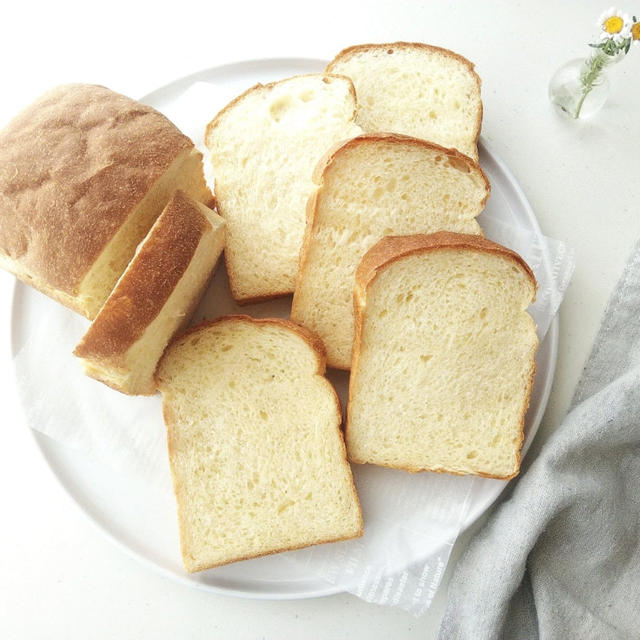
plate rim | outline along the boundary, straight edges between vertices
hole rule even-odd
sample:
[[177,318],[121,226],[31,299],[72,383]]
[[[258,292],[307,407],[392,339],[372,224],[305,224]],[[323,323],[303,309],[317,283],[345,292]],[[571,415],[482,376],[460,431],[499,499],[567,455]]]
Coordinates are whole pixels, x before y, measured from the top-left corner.
[[[141,102],[154,101],[159,99],[162,94],[169,90],[175,90],[182,87],[187,88],[192,84],[212,75],[232,72],[237,69],[269,67],[277,65],[287,64],[304,66],[309,65],[326,65],[327,61],[319,58],[305,57],[267,57],[263,58],[253,58],[245,60],[238,60],[204,68],[173,80],[137,98]],[[313,73],[309,71],[305,73]]]
[[[106,522],[100,519],[91,506],[70,486],[58,469],[54,467],[49,450],[65,446],[48,436],[29,427],[34,442],[48,469],[70,500],[101,533],[128,556],[135,559],[159,574],[185,585],[221,595],[263,600],[287,600],[308,599],[344,593],[344,586],[331,584],[319,578],[299,581],[305,585],[312,585],[301,591],[274,592],[269,590],[260,590],[255,586],[245,589],[220,586],[191,579],[189,574],[181,575],[157,563],[119,538]],[[327,61],[317,58],[293,57],[273,57],[234,61],[201,69],[168,82],[137,99],[143,102],[158,101],[169,91],[178,91],[213,75],[229,73],[240,70],[245,74],[249,68],[266,69],[276,66],[325,66]],[[536,412],[529,425],[529,430],[522,449],[523,460],[534,440],[547,407],[557,368],[557,361],[559,337],[559,312],[555,313],[543,342],[548,342],[550,370],[547,375]],[[522,188],[509,168],[484,137],[480,136],[479,143],[506,177],[509,187],[513,190],[536,234],[543,237],[542,229]],[[492,499],[475,510],[470,507],[463,522],[460,533],[468,528],[493,506],[510,482],[499,481],[498,489]],[[13,358],[13,374],[16,375],[15,362],[14,328],[17,322],[16,299],[19,294],[19,288],[28,286],[15,278],[11,291],[10,324],[11,351]],[[549,251],[545,248],[543,258],[545,269],[552,274]]]
[[213,584],[190,579],[190,574],[186,573],[182,575],[156,563],[151,559],[125,543],[108,525],[99,518],[95,511],[74,489],[69,487],[62,474],[55,468],[47,454],[48,448],[65,447],[62,443],[57,442],[48,436],[29,427],[35,446],[47,468],[49,473],[53,476],[67,498],[74,506],[91,524],[98,531],[126,555],[150,569],[152,573],[156,573],[186,586],[220,595],[259,600],[295,600],[310,599],[344,593],[344,589],[338,585],[332,585],[321,580],[299,580],[305,584],[317,584],[323,587],[311,587],[305,591],[277,592],[261,591],[255,587],[251,590],[229,587],[223,587]]

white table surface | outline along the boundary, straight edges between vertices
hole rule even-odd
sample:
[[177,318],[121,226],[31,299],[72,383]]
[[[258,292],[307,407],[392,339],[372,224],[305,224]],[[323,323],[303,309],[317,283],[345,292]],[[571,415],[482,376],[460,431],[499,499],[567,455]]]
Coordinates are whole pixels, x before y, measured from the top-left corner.
[[[561,311],[557,375],[545,419],[529,456],[534,454],[565,413],[609,294],[640,231],[639,164],[633,153],[640,139],[640,46],[612,70],[613,92],[605,110],[588,122],[565,121],[552,110],[547,98],[547,82],[555,69],[569,59],[588,54],[586,44],[595,34],[594,22],[609,3],[588,0],[578,3],[544,0],[528,3],[509,0],[405,2],[296,2],[144,2],[114,0],[107,3],[74,2],[6,3],[2,9],[0,126],[47,87],[67,81],[96,82],[135,97],[193,71],[233,61],[269,57],[331,57],[344,46],[361,42],[422,41],[451,48],[473,60],[483,81],[484,118],[483,134],[512,170],[532,204],[545,234],[569,242],[576,250],[577,268]],[[13,277],[0,272],[0,388],[2,439],[0,458],[0,637],[6,640],[40,638],[360,638],[435,638],[446,600],[446,588],[439,590],[431,610],[419,620],[397,610],[367,604],[350,595],[286,602],[257,601],[223,597],[183,586],[143,566],[112,545],[60,488],[36,448],[16,400],[9,349],[9,323]],[[445,587],[453,565],[471,534],[467,533],[458,541],[443,583]]]

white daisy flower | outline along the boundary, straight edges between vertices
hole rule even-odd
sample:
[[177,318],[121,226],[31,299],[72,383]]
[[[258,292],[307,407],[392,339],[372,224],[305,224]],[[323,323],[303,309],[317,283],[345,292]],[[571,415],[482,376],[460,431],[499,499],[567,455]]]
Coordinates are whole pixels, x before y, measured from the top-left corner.
[[598,26],[601,30],[600,39],[605,40],[612,39],[617,43],[629,38],[631,35],[631,21],[629,16],[618,9],[611,7],[610,9],[602,13],[598,21]]

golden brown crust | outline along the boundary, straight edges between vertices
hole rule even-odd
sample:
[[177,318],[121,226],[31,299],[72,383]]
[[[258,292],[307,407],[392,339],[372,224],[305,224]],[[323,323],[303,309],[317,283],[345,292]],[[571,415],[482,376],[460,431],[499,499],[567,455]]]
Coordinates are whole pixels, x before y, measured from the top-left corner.
[[79,84],[56,87],[43,95],[14,119],[0,134],[0,251],[22,266],[46,286],[73,295],[77,293],[82,280],[107,244],[156,181],[167,169],[180,153],[193,147],[193,143],[166,118],[154,109],[100,86]]
[[[339,397],[333,386],[324,376],[326,369],[326,351],[320,338],[313,332],[288,320],[280,318],[256,318],[246,315],[238,314],[224,316],[211,320],[204,321],[190,328],[171,342],[165,353],[169,351],[172,344],[182,341],[201,331],[216,325],[231,322],[248,322],[255,325],[282,327],[295,333],[312,349],[316,357],[317,367],[315,375],[322,376],[331,392],[335,403],[335,426],[341,445],[343,462],[348,465],[346,447],[341,429],[342,415]],[[202,565],[185,561],[188,555],[182,532],[188,529],[185,519],[179,509],[179,523],[182,557],[185,569],[191,573],[245,560],[326,543],[361,537],[363,533],[363,522],[362,513],[352,474],[350,472],[351,490],[358,509],[359,521],[359,528],[357,532],[344,537],[320,539],[314,542],[284,547],[264,552],[238,557],[218,563]],[[175,453],[175,445],[172,427],[177,423],[170,405],[163,400],[163,415],[167,431],[169,457],[171,461]],[[178,500],[181,492],[181,484],[172,464],[170,464],[175,496]],[[158,387],[162,392],[162,381],[160,373],[162,366],[162,358],[156,370],[155,380]]]
[[[232,321],[240,321],[247,322],[258,325],[267,325],[278,326],[292,331],[305,341],[313,350],[316,355],[318,364],[317,375],[324,375],[326,368],[326,351],[323,343],[319,336],[310,330],[289,320],[282,318],[257,318],[243,314],[231,314],[209,320],[205,320],[189,328],[182,333],[174,337],[168,346],[167,352],[173,343],[180,342],[198,332],[216,325],[226,323]],[[160,371],[161,360],[158,367],[157,372]]]
[[522,450],[522,446],[524,442],[524,425],[526,414],[530,404],[530,400],[535,378],[536,370],[535,354],[538,345],[537,341],[535,346],[534,346],[531,358],[531,368],[526,391],[526,398],[521,418],[519,433],[519,439],[517,445],[517,456],[516,465],[514,473],[509,476],[507,476],[503,479],[510,479],[516,476],[519,472],[521,462]]
[[356,271],[356,288],[362,296],[371,282],[380,270],[399,259],[412,254],[449,249],[472,249],[501,256],[514,260],[526,273],[537,290],[537,282],[531,269],[521,256],[510,249],[481,236],[444,231],[431,234],[419,234],[407,236],[387,236],[383,238],[366,253]]
[[320,539],[312,542],[304,543],[297,545],[286,546],[276,549],[238,557],[229,560],[211,564],[204,564],[201,566],[195,564],[191,565],[186,565],[184,553],[183,556],[183,564],[186,571],[193,573],[243,561],[272,555],[289,551],[293,551],[318,545],[344,541],[362,537],[363,533],[362,520],[361,518],[360,530],[351,535]]
[[226,255],[225,258],[225,262],[227,269],[227,273],[229,276],[230,289],[234,300],[239,306],[246,306],[266,302],[271,300],[288,296],[292,294],[291,290],[278,291],[268,294],[257,296],[241,297],[234,285],[231,268],[229,262],[226,262]]
[[[355,327],[349,388],[345,434],[349,427],[353,389],[359,365],[367,290],[379,273],[395,261],[407,256],[432,251],[458,249],[470,249],[504,257],[514,261],[526,274],[531,280],[534,290],[533,302],[538,285],[532,270],[520,255],[505,247],[480,236],[442,231],[437,233],[408,236],[388,236],[383,238],[366,253],[356,271],[354,293],[354,315]],[[529,403],[535,375],[535,346],[531,356],[531,369],[527,387],[525,403],[521,417],[516,469],[514,473],[506,476],[492,475],[476,472],[472,474],[490,478],[509,479],[518,474],[521,456],[521,446],[524,439],[524,422]],[[431,471],[464,475],[458,472],[446,470],[402,467],[401,469],[411,472]],[[366,462],[349,456],[349,461],[360,464]]]
[[401,144],[413,146],[440,152],[455,162],[459,163],[469,171],[473,169],[479,173],[486,186],[487,194],[480,204],[480,211],[484,207],[491,192],[491,184],[483,170],[477,162],[456,149],[449,149],[433,142],[396,133],[376,132],[374,133],[365,133],[337,143],[330,148],[319,161],[313,173],[313,181],[318,185],[318,189],[312,193],[307,202],[305,233],[300,253],[298,275],[296,281],[296,290],[302,278],[302,271],[306,262],[317,212],[319,198],[327,172],[338,156],[348,149],[357,145],[370,142],[385,142],[391,144]]
[[[325,68],[326,73],[334,73],[333,68],[337,63],[345,61],[358,54],[373,50],[387,50],[391,55],[395,49],[408,49],[421,50],[433,54],[439,54],[454,59],[465,66],[471,74],[477,84],[479,96],[481,93],[481,79],[475,70],[475,65],[465,57],[451,50],[424,43],[414,42],[397,41],[392,43],[378,43],[354,45],[341,50]],[[483,112],[483,105],[480,99],[476,128],[475,142],[477,144],[480,134],[482,124]]]
[[290,312],[290,319],[294,322],[297,315],[298,302],[299,298],[296,294],[301,288],[304,275],[306,268],[308,254],[310,249],[315,221],[315,217],[320,190],[319,188],[311,194],[307,202],[305,215],[306,219],[305,226],[301,248],[298,259],[298,268],[295,283],[293,297]]
[[386,50],[393,55],[393,49],[418,49],[432,53],[437,53],[454,58],[468,68],[470,72],[476,75],[475,69],[475,65],[465,57],[451,50],[441,47],[420,42],[397,41],[390,43],[368,43],[349,46],[341,50],[327,65],[325,69],[326,73],[334,73],[330,70],[337,62],[346,60],[358,54],[372,50]]
[[[487,478],[501,480],[509,480],[518,475],[520,463],[520,452],[518,452],[518,456],[516,470],[514,473],[506,475],[494,475],[478,471],[470,472],[464,472],[448,469],[411,467],[407,466],[395,466],[381,462],[376,462],[375,466],[390,468],[414,474],[422,473],[426,472],[452,475],[459,476],[466,476],[470,475]],[[359,460],[354,457],[349,457],[349,461],[354,464],[374,464],[364,460]]]
[[189,266],[203,235],[211,225],[199,208],[199,204],[181,191],[177,191],[160,216],[141,245],[138,252],[82,339],[73,352],[75,356],[102,362],[123,363],[126,352],[144,333],[147,328],[158,315]]
[[317,184],[321,185],[328,170],[338,155],[351,147],[370,142],[382,142],[390,144],[407,145],[439,152],[446,156],[455,163],[459,163],[459,168],[467,172],[474,170],[480,173],[487,189],[487,195],[481,204],[481,208],[485,205],[490,193],[490,183],[484,172],[477,161],[454,148],[447,148],[433,142],[407,135],[387,132],[372,132],[361,134],[350,139],[337,142],[325,153],[317,164],[312,175],[313,181]]
[[[301,288],[305,276],[309,253],[316,224],[316,217],[320,194],[323,188],[326,175],[332,165],[340,155],[350,148],[363,144],[381,142],[392,144],[409,145],[442,153],[455,162],[461,163],[469,171],[473,170],[479,173],[486,186],[486,195],[480,204],[479,211],[483,209],[490,194],[491,187],[488,179],[479,164],[471,158],[452,148],[446,148],[434,143],[407,135],[382,132],[373,132],[359,135],[345,141],[341,141],[332,146],[323,156],[317,164],[313,173],[313,181],[319,186],[308,198],[306,209],[306,223],[299,258],[299,265],[297,273],[290,316],[294,322],[298,312],[299,299],[296,294]],[[348,371],[352,368],[338,363],[328,363],[332,368]]]

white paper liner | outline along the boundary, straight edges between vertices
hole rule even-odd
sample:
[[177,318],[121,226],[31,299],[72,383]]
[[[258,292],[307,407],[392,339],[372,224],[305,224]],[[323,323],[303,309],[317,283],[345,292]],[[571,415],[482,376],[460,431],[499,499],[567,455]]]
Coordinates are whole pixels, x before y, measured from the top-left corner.
[[[160,397],[126,397],[84,376],[71,352],[88,327],[88,321],[48,299],[37,300],[38,314],[32,313],[34,292],[28,291],[16,297],[14,344],[16,375],[29,426],[114,468],[117,472],[139,477],[162,491],[171,491]],[[365,531],[363,538],[282,554],[283,562],[302,563],[312,573],[370,602],[400,607],[418,616],[428,609],[444,572],[453,545],[465,520],[475,479],[438,474],[413,474],[368,466],[354,466],[354,476],[364,515]],[[561,302],[574,267],[573,252],[561,241],[539,237],[529,230],[509,225],[488,210],[479,219],[486,236],[519,252],[533,270],[540,284],[536,302],[529,309],[538,327],[538,335],[542,341]],[[236,94],[237,90],[196,82],[180,98],[160,107],[202,149],[204,127],[210,118]],[[239,308],[230,298],[224,268],[219,269],[193,321],[234,312],[260,316],[288,316],[290,298]],[[344,408],[347,375],[338,371],[328,374],[341,394]]]
[[461,529],[468,507],[470,492],[475,479],[471,477],[456,477],[445,474],[414,474],[364,465],[354,467],[354,476],[363,511],[365,530],[362,538],[329,545],[318,546],[287,554],[288,559],[301,563],[310,571],[331,583],[343,585],[346,590],[367,601],[382,605],[397,606],[417,616],[421,615],[428,609],[439,585],[453,545]]

